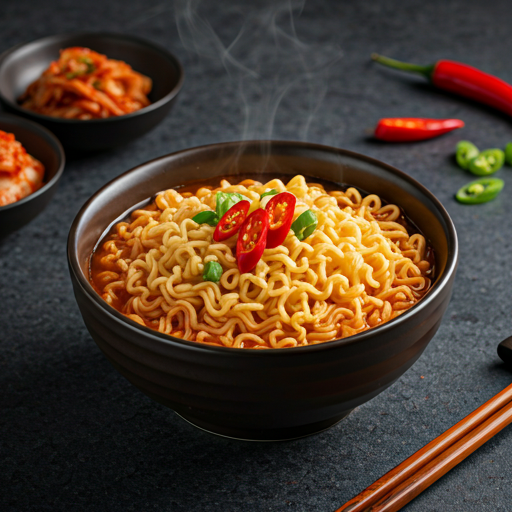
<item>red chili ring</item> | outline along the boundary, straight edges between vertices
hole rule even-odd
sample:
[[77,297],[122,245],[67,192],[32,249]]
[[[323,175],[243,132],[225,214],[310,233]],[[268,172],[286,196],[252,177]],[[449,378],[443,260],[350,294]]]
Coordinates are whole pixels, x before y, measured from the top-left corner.
[[236,234],[245,220],[250,207],[250,202],[246,200],[242,200],[231,207],[223,216],[218,223],[213,235],[213,240],[219,242],[225,240]]
[[245,220],[239,231],[237,246],[237,254],[238,266],[241,273],[250,272],[255,268],[265,249],[267,240],[267,236],[269,225],[269,216],[267,211],[260,208],[251,213]]
[[283,243],[290,229],[293,219],[296,201],[296,197],[292,194],[288,192],[282,192],[272,197],[267,203],[266,208],[269,215],[269,227],[266,245],[267,248],[275,248]]

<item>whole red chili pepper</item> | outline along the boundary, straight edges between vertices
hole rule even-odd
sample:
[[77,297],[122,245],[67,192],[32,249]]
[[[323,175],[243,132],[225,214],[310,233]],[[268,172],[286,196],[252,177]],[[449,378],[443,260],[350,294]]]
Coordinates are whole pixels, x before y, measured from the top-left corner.
[[375,138],[385,141],[394,142],[404,142],[424,140],[435,137],[464,126],[464,122],[457,119],[440,119],[418,118],[384,118],[379,121],[375,130]]
[[506,113],[512,116],[512,85],[496,77],[465,64],[449,60],[441,60],[432,65],[425,66],[401,62],[393,59],[376,54],[372,54],[372,59],[386,66],[405,71],[421,74],[430,80],[432,84],[440,88],[486,104]]

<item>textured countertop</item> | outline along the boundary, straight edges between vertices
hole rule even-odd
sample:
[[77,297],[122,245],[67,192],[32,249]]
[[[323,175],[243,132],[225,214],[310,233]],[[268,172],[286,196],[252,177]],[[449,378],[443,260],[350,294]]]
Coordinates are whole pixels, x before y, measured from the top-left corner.
[[[372,51],[421,64],[444,58],[463,61],[512,82],[510,19],[512,8],[509,1],[370,1],[362,2],[312,1],[202,2],[195,11],[196,3],[147,0],[76,2],[69,0],[49,0],[45,2],[0,0],[0,50],[54,33],[84,30],[119,31],[138,35],[166,46],[184,63],[186,81],[174,110],[156,130],[122,148],[69,159],[57,193],[49,207],[32,223],[0,242],[0,511],[48,510],[127,511],[314,511],[331,512],[509,384],[512,376],[496,356],[496,345],[511,333],[512,291],[511,239],[512,168],[505,167],[498,173],[507,183],[498,200],[472,208],[455,203],[453,193],[472,178],[453,163],[454,145],[467,138],[482,148],[502,147],[512,139],[511,120],[490,109],[429,87],[423,80],[379,67],[368,59]],[[305,140],[360,152],[400,168],[428,187],[448,209],[459,234],[460,262],[452,300],[438,332],[418,362],[396,383],[328,431],[300,440],[278,443],[235,442],[198,430],[136,390],[110,366],[85,329],[72,293],[66,260],[66,239],[72,220],[83,203],[106,182],[146,160],[185,148],[244,138]],[[512,511],[512,429],[508,427],[403,509],[409,511]],[[383,116],[457,117],[467,122],[464,129],[427,142],[395,145],[373,142],[367,132]]]

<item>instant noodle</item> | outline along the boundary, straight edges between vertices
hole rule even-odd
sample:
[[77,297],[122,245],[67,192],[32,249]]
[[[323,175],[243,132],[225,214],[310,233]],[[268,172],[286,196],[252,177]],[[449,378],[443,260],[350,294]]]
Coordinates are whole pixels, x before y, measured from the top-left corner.
[[[127,222],[117,223],[112,231],[100,244],[91,259],[91,282],[106,302],[139,324],[179,338],[210,344],[239,348],[281,348],[315,344],[346,337],[387,322],[413,306],[430,288],[433,270],[433,255],[422,234],[413,233],[399,206],[384,203],[376,194],[364,196],[355,188],[327,191],[321,184],[309,183],[299,174],[286,184],[277,178],[264,184],[250,179],[235,185],[223,179],[219,188],[201,187],[194,194],[170,189],[158,194],[153,202],[133,212]],[[227,240],[216,241],[214,236],[220,200],[251,201],[246,222],[267,203],[265,196],[277,197],[282,192],[295,196],[293,219],[286,218],[287,232],[281,244],[264,248],[253,269],[245,272],[240,263],[240,238],[245,232],[243,226]],[[218,281],[203,279],[204,267],[214,261],[222,267]],[[298,235],[294,230],[295,221],[306,213],[310,221]],[[209,223],[196,220],[210,218]]]

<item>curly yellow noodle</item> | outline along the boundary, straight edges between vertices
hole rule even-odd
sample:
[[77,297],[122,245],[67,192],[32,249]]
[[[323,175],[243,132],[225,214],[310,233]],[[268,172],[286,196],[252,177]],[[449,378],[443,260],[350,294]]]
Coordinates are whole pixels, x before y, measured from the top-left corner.
[[[383,203],[379,196],[371,194],[363,198],[356,188],[326,192],[321,184],[307,183],[303,176],[297,175],[287,183],[274,179],[264,184],[250,180],[235,185],[222,178],[219,188],[201,187],[193,194],[170,189],[158,194],[152,204],[132,212],[129,222],[119,222],[93,258],[92,280],[105,300],[136,322],[166,334],[206,344],[237,348],[286,348],[320,343],[352,335],[391,320],[412,306],[428,291],[431,281],[431,254],[425,238],[419,233],[410,235],[400,207]],[[310,208],[318,218],[318,228],[306,239],[300,242],[291,230],[281,246],[265,250],[255,269],[249,273],[240,274],[236,258],[236,236],[221,243],[213,241],[214,227],[191,220],[198,212],[215,209],[217,191],[240,193],[252,201],[251,212],[259,207],[260,194],[271,189],[293,193],[297,198],[294,218]],[[211,260],[221,264],[223,273],[218,283],[202,280],[204,265]]]

